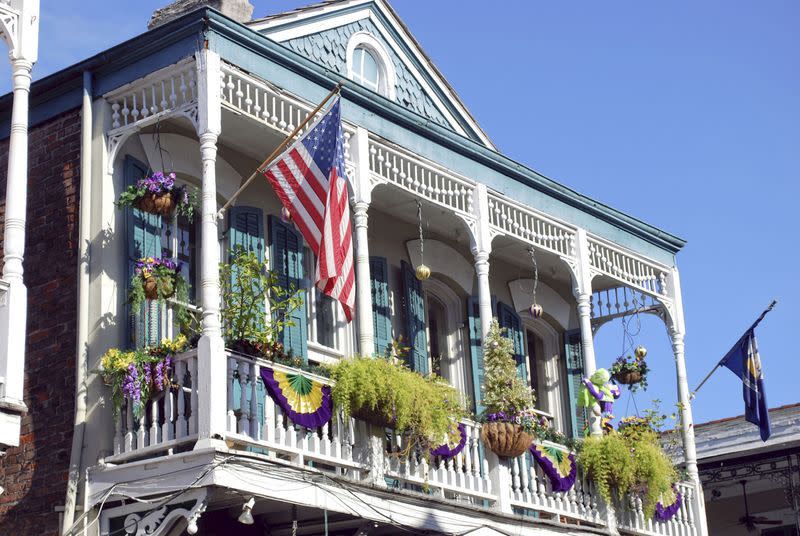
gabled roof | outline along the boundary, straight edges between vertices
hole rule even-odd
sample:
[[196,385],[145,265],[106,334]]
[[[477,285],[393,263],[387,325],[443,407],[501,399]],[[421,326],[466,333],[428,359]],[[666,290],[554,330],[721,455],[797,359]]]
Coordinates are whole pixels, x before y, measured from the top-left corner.
[[367,32],[386,44],[398,71],[397,81],[398,93],[396,101],[422,116],[492,149],[496,148],[448,82],[386,0],[327,0],[316,4],[250,21],[249,27],[331,69],[346,76],[345,51],[348,38],[355,32]]

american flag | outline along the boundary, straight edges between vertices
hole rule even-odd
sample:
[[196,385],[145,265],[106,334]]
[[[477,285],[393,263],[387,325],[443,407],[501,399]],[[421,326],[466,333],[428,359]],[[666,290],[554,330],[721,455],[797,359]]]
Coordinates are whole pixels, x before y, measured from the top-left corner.
[[338,96],[328,111],[271,166],[263,172],[317,258],[315,279],[317,288],[341,303],[348,321],[352,320],[355,299],[352,239],[346,175],[344,166],[343,133],[340,118],[340,101]]

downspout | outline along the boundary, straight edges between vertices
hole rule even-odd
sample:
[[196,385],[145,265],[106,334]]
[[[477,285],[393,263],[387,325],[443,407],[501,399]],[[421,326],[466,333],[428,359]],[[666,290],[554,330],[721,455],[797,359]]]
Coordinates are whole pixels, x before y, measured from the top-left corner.
[[67,533],[74,523],[79,481],[81,475],[87,408],[88,340],[89,321],[90,247],[91,235],[90,222],[91,206],[92,106],[92,73],[84,70],[81,117],[80,191],[79,206],[78,277],[75,382],[76,387],[74,427],[62,528],[62,534]]

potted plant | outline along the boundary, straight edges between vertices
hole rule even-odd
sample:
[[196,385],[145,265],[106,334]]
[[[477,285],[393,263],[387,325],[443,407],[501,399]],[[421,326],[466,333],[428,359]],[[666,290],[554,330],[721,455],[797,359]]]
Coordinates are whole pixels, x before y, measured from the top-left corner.
[[134,184],[127,187],[121,194],[116,203],[118,207],[134,207],[146,212],[170,217],[176,209],[178,214],[186,217],[191,221],[194,215],[196,203],[194,192],[190,193],[186,186],[179,186],[175,184],[176,174],[172,173],[165,174],[159,171],[139,180]]
[[141,418],[145,406],[152,394],[160,392],[171,387],[172,363],[175,355],[188,349],[188,342],[185,336],[181,335],[174,340],[164,340],[158,347],[126,351],[111,347],[102,357],[100,372],[106,385],[112,389],[112,404],[116,415],[124,403],[127,399],[135,419]]
[[527,411],[533,407],[535,400],[534,392],[517,375],[516,364],[513,358],[513,342],[505,337],[497,321],[493,320],[484,344],[485,388],[483,402],[485,408],[484,423],[481,429],[481,438],[488,447],[500,457],[516,457],[525,452],[534,440],[523,424]]
[[382,428],[392,428],[409,439],[401,456],[407,455],[417,446],[422,447],[424,452],[441,444],[444,437],[452,445],[460,440],[458,427],[454,424],[466,416],[461,395],[457,390],[435,375],[424,376],[408,369],[406,365],[397,360],[357,356],[351,359],[343,360],[331,367],[331,377],[335,382],[332,387],[332,397],[334,404],[346,414],[360,419]]
[[647,379],[648,367],[644,357],[620,356],[613,364],[610,370],[612,376],[615,381],[621,384],[628,385],[631,390],[636,392],[639,388],[647,390]]
[[[266,261],[260,261],[255,253],[240,247],[233,252],[229,263],[221,263],[220,272],[223,307],[221,313],[223,338],[228,348],[242,354],[263,357],[286,364],[303,363],[302,359],[286,353],[283,346],[277,339],[284,327],[293,325],[289,314],[303,305],[302,291],[292,285],[287,289],[279,284],[278,275],[268,269]],[[268,299],[270,315],[265,314],[265,306]]]
[[631,493],[641,497],[644,511],[647,517],[652,516],[660,499],[674,498],[673,483],[677,481],[678,475],[670,458],[662,449],[656,422],[649,413],[646,418],[627,418],[622,420],[617,431],[598,437],[589,437],[583,443],[578,456],[578,462],[603,498],[609,502],[615,498],[620,499],[626,494]]

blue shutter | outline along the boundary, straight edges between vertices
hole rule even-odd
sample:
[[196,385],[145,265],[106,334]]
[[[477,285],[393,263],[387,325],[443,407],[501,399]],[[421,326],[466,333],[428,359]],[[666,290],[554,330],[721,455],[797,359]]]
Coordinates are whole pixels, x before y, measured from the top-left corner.
[[478,417],[485,409],[482,403],[483,398],[484,366],[481,325],[478,297],[469,297],[467,303],[467,309],[469,336],[469,342],[471,361],[471,366],[473,389],[473,399],[475,414]]
[[564,336],[565,344],[565,355],[567,383],[572,430],[573,437],[582,437],[586,424],[586,417],[584,409],[577,406],[577,401],[578,393],[584,374],[584,365],[580,329],[565,332]]
[[429,373],[424,300],[420,282],[416,277],[414,271],[408,263],[401,261],[401,269],[403,282],[404,300],[406,334],[408,338],[408,344],[410,348],[408,354],[408,362],[411,369],[425,375]]
[[[128,278],[123,287],[127,289],[128,283],[134,274],[135,261],[143,257],[161,257],[161,219],[159,215],[146,213],[135,208],[126,209],[126,217],[128,240]],[[145,301],[137,312],[128,309],[129,327],[128,340],[133,347],[139,348],[159,343],[161,339],[160,328],[160,304],[156,301],[151,302]],[[127,154],[124,161],[124,182],[126,187],[135,183],[148,174],[148,166]]]
[[[301,290],[305,288],[303,282],[303,240],[301,235],[292,227],[274,216],[270,216],[269,220],[271,243],[271,268],[278,276],[278,283],[285,288],[289,288],[292,284],[297,289]],[[289,318],[293,324],[284,328],[280,336],[282,342],[287,352],[291,350],[294,356],[302,358],[304,362],[307,361],[307,321],[305,304],[290,313]],[[305,292],[300,294],[305,300]]]
[[389,296],[388,273],[388,264],[386,258],[380,257],[370,257],[370,273],[373,314],[373,327],[375,343],[375,355],[383,356],[392,342],[392,323]]
[[[241,248],[255,253],[259,261],[264,261],[264,236],[263,211],[258,207],[236,206],[231,208],[228,214],[228,239],[229,261],[232,261],[234,252]],[[263,399],[266,394],[262,379],[257,379],[258,422],[263,426],[264,418],[264,404]],[[234,378],[232,386],[234,405],[234,410],[240,410],[240,401],[241,387],[238,380]],[[251,396],[251,391],[248,386],[247,396],[248,404]],[[265,305],[262,301],[262,317],[265,313]],[[236,281],[235,274],[232,274],[232,283]]]
[[521,318],[513,308],[502,302],[497,302],[497,310],[498,322],[501,328],[506,328],[506,337],[510,339],[514,345],[514,356],[517,366],[517,375],[528,385],[527,365],[524,348],[524,333]]

